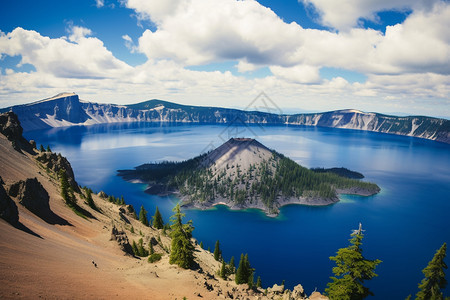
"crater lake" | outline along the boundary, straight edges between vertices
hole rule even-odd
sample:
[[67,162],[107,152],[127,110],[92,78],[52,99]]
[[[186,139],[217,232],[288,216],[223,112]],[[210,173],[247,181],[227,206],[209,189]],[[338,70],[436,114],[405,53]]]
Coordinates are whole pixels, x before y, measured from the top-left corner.
[[422,139],[352,130],[298,126],[259,126],[193,125],[136,123],[81,126],[26,132],[24,136],[65,155],[72,164],[77,182],[98,192],[103,191],[110,195],[121,196],[138,211],[143,204],[151,217],[157,205],[167,223],[178,198],[172,197],[161,197],[145,194],[146,184],[126,182],[116,175],[118,169],[130,169],[147,162],[176,161],[188,159],[219,146],[231,137],[247,137],[255,139],[306,167],[344,167],[361,173],[366,177],[362,180],[376,183],[382,189],[379,194],[369,197],[342,195],[339,202],[331,206],[317,207],[294,205],[283,207],[278,218],[270,218],[258,210],[232,211],[222,205],[206,211],[186,210],[186,221],[192,219],[195,229],[192,235],[213,251],[216,240],[220,240],[221,248],[226,262],[234,255],[237,264],[241,253],[248,253],[251,265],[256,269],[255,278],[261,276],[263,288],[284,281],[289,288],[301,283],[308,295],[316,289],[323,293],[335,264],[328,259],[339,249],[347,246],[351,231],[361,222],[364,230],[363,255],[369,259],[379,259],[383,261],[375,270],[379,276],[366,283],[375,294],[374,299],[402,299],[417,292],[417,285],[423,277],[422,271],[443,242],[450,242],[450,145]]

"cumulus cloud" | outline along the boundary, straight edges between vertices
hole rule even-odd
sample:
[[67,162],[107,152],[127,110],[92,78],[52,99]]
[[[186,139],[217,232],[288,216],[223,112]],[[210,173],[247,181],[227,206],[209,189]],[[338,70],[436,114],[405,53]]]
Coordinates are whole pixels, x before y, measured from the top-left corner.
[[[219,0],[155,1],[127,0],[125,6],[134,9],[140,20],[150,20],[157,27],[152,31],[146,29],[138,40],[134,40],[128,35],[121,36],[129,50],[144,53],[148,59],[144,64],[133,67],[116,58],[88,28],[71,26],[66,37],[50,38],[33,31],[17,28],[9,33],[0,33],[0,56],[21,56],[21,64],[32,64],[37,71],[25,72],[6,70],[0,72],[0,101],[22,99],[34,100],[66,90],[78,92],[84,99],[103,102],[134,102],[151,98],[159,98],[200,105],[219,105],[241,107],[252,100],[260,91],[264,91],[282,107],[300,107],[313,110],[324,110],[353,107],[358,109],[376,111],[380,99],[387,99],[387,105],[399,105],[405,100],[433,99],[437,112],[450,103],[448,99],[450,82],[450,37],[447,32],[450,27],[450,3],[437,2],[431,7],[414,10],[403,23],[388,27],[384,33],[370,29],[356,28],[340,31],[306,29],[295,23],[287,24],[272,11],[253,0],[240,1],[232,0]],[[251,79],[228,72],[191,71],[186,66],[228,61],[239,62],[235,66],[240,73],[250,72],[268,66],[272,74],[262,78]],[[320,79],[320,67],[352,70],[366,75],[368,81],[351,83],[338,76],[329,80]],[[406,112],[411,106],[403,106]]]
[[338,1],[332,0],[298,0],[301,2],[307,7],[314,10],[319,16],[319,22],[326,26],[346,31],[358,25],[358,20],[362,18],[374,21],[377,21],[376,13],[378,12],[392,10],[402,11],[417,10],[426,10],[432,8],[434,4],[439,2],[441,0],[342,0]]
[[298,66],[286,68],[278,66],[270,66],[270,70],[275,76],[293,83],[307,84],[318,83],[320,82],[319,68],[305,65],[300,65],[302,66]]
[[107,78],[132,69],[125,63],[115,58],[111,52],[104,47],[103,42],[96,38],[86,36],[92,33],[90,30],[82,27],[73,26],[70,30],[70,34],[68,38],[64,37],[53,39],[40,35],[37,31],[26,30],[20,27],[7,34],[1,33],[0,38],[0,49],[1,53],[11,56],[21,56],[21,64],[30,64],[34,66],[37,72],[42,73],[51,74],[56,77],[71,78]]
[[[449,53],[450,49],[446,28],[450,28],[450,3],[435,1],[435,5],[412,12],[404,23],[388,27],[385,34],[371,29],[355,28],[340,32],[306,29],[295,23],[287,24],[272,11],[253,0],[244,1],[222,0],[219,5],[216,0],[206,1],[198,0],[182,1],[170,1],[162,3],[129,0],[125,4],[136,11],[143,18],[147,18],[157,24],[157,31],[146,30],[139,39],[136,49],[144,54],[150,59],[169,59],[183,65],[197,65],[211,63],[216,61],[239,60],[237,67],[240,72],[248,71],[257,66],[273,66],[281,68],[291,68],[304,69],[324,66],[347,69],[364,73],[390,74],[434,72],[444,73],[450,69]],[[405,6],[406,1],[394,0],[388,5],[387,1],[361,1],[360,8],[355,3],[360,1],[347,0],[342,6],[356,7],[355,15],[366,15],[381,8],[400,8]],[[412,7],[426,7],[423,3],[417,0]],[[328,1],[324,1],[322,6],[327,7]],[[321,2],[317,0],[318,6]]]

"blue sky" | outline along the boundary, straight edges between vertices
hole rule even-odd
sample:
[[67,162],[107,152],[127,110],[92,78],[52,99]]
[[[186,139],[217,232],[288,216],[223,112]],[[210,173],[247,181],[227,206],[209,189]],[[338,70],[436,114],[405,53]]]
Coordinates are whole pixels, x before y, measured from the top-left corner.
[[258,0],[184,0],[146,1],[130,0],[38,1],[17,0],[1,2],[0,15],[0,107],[29,102],[45,98],[64,91],[75,92],[88,101],[126,104],[157,98],[187,104],[245,108],[262,90],[285,112],[319,111],[349,108],[386,113],[413,114],[450,117],[450,2],[441,0],[339,0],[290,0],[280,1]]

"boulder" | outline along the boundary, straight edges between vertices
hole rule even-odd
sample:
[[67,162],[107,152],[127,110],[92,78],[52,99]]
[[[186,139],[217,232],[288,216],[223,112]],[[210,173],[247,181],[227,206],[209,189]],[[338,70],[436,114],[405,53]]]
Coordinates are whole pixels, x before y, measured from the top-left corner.
[[24,181],[22,180],[11,185],[8,192],[10,196],[18,198],[20,204],[21,204],[29,210],[34,213],[40,215],[41,213],[50,212],[49,200],[49,196],[47,192],[41,184],[36,178],[29,178]]
[[293,290],[291,295],[293,299],[303,299],[306,295],[303,288],[301,284],[297,284],[299,285],[295,286]]
[[268,293],[281,294],[284,292],[284,285],[280,285],[274,284],[272,288],[268,288]]
[[18,223],[19,219],[19,215],[17,206],[13,200],[9,197],[6,191],[3,186],[3,181],[0,176],[0,217],[15,227]]

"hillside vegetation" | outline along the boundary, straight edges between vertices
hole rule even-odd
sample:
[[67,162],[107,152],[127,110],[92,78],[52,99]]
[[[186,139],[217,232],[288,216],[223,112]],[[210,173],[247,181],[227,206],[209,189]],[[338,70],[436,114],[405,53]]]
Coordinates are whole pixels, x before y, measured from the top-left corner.
[[338,193],[349,193],[367,196],[380,192],[379,187],[375,184],[344,177],[331,172],[319,172],[307,169],[281,154],[266,147],[254,139],[242,139],[232,138],[225,144],[210,152],[182,162],[165,162],[141,165],[134,170],[120,170],[118,174],[126,179],[139,179],[152,185],[164,185],[167,190],[180,193],[184,204],[204,208],[220,203],[235,208],[241,208],[254,207],[262,209],[269,215],[277,215],[280,206],[290,203],[295,203],[313,205],[327,205],[339,201]]

